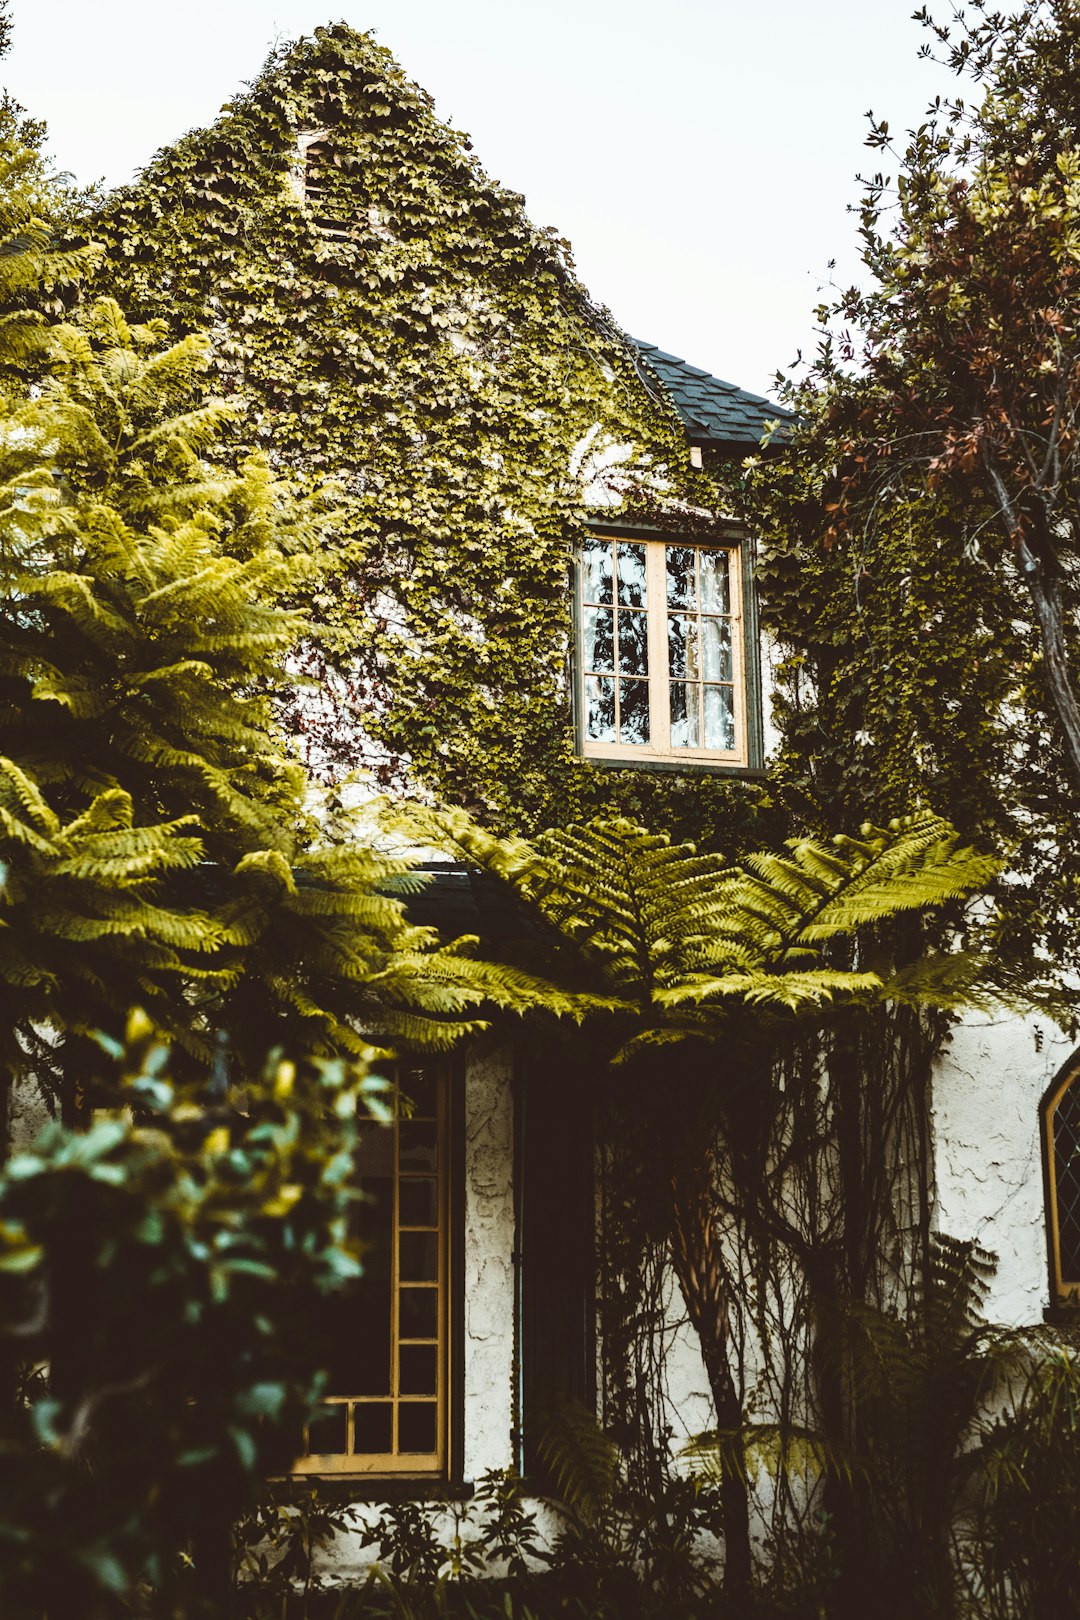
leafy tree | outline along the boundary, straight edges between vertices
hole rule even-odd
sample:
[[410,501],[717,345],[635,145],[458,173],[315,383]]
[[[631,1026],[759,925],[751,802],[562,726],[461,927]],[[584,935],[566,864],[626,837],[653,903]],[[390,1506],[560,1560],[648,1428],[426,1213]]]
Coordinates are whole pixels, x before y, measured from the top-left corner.
[[[960,520],[968,545],[996,549],[1004,576],[1023,587],[1037,637],[1043,686],[1073,785],[1080,784],[1080,715],[1071,668],[1080,462],[1074,424],[1080,401],[1080,355],[1075,334],[1080,295],[1080,155],[1077,150],[1076,68],[1080,57],[1080,20],[1069,0],[1034,0],[1005,16],[978,2],[946,28],[922,12],[956,70],[972,75],[984,93],[975,104],[937,102],[900,153],[896,198],[880,172],[866,183],[860,210],[864,260],[873,279],[868,291],[851,290],[831,313],[861,333],[826,346],[815,370],[841,462],[833,493],[833,534],[862,523],[869,506],[928,489]],[[892,150],[888,123],[873,123],[868,145]],[[850,376],[842,368],[857,357],[861,370]]]

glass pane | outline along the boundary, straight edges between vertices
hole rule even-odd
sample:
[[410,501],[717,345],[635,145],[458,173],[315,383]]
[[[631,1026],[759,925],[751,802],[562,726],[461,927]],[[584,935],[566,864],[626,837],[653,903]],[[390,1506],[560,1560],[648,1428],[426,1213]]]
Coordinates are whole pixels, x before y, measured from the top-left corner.
[[394,1135],[390,1124],[361,1123],[359,1130],[359,1140],[355,1159],[359,1181],[365,1192],[381,1188],[384,1182],[389,1182],[393,1174]]
[[365,1125],[356,1157],[362,1199],[353,1204],[350,1221],[352,1235],[362,1246],[363,1275],[341,1291],[328,1296],[323,1307],[325,1366],[328,1376],[327,1393],[342,1396],[389,1394],[390,1330],[392,1298],[393,1130],[386,1126]]
[[614,671],[614,611],[609,609],[585,608],[583,620],[583,650],[584,668],[588,671]]
[[649,740],[649,686],[646,680],[622,680],[620,684],[620,742],[630,744],[647,744]]
[[401,1181],[399,1189],[399,1221],[404,1226],[435,1226],[437,1222],[437,1181],[427,1178],[406,1178]]
[[338,1396],[387,1395],[390,1391],[390,1333],[392,1292],[389,1259],[390,1245],[388,1239],[363,1251],[364,1275],[328,1302],[326,1307],[328,1326],[324,1341],[329,1347],[326,1369],[328,1373],[327,1393]]
[[735,746],[734,696],[732,686],[705,686],[704,691],[705,735],[705,747],[732,751]]
[[1054,1114],[1053,1131],[1061,1279],[1064,1283],[1080,1282],[1080,1079],[1069,1087]]
[[697,599],[695,579],[695,548],[668,546],[666,550],[667,596],[670,607],[697,608]]
[[403,1403],[399,1406],[398,1423],[398,1451],[404,1453],[430,1453],[436,1451],[436,1436],[437,1406],[432,1403]]
[[617,549],[617,599],[620,605],[641,608],[646,607],[646,551],[644,545],[618,543]]
[[402,1394],[433,1395],[437,1394],[437,1347],[433,1345],[406,1345],[401,1347],[399,1365],[399,1389]]
[[700,560],[701,610],[705,612],[726,614],[730,613],[730,583],[729,576],[730,552],[719,549],[702,549],[699,554]]
[[400,1234],[399,1243],[400,1280],[404,1282],[434,1282],[438,1280],[438,1244],[437,1233],[405,1232]]
[[354,1408],[354,1452],[368,1454],[389,1454],[392,1448],[392,1407],[389,1403],[376,1405],[359,1405]]
[[593,538],[586,541],[583,548],[583,593],[585,602],[608,604],[612,603],[612,543]]
[[437,1125],[431,1122],[402,1121],[399,1127],[399,1159],[401,1168],[406,1170],[435,1171],[437,1163]]
[[403,1339],[433,1339],[437,1337],[438,1325],[438,1291],[432,1288],[405,1287],[400,1290],[400,1334]]
[[435,1118],[437,1113],[435,1076],[418,1068],[410,1068],[403,1073],[400,1080],[400,1094],[412,1105],[410,1117],[417,1118]]
[[648,676],[648,619],[644,612],[623,612],[618,614],[619,669],[622,674],[637,676]]
[[616,740],[615,717],[615,679],[604,677],[587,677],[585,682],[586,700],[586,734],[591,741],[612,742]]
[[696,677],[699,673],[697,639],[697,620],[687,615],[669,614],[668,619],[669,674],[673,677]]
[[699,621],[699,631],[701,642],[701,652],[702,674],[705,680],[727,682],[733,681],[731,645],[731,620],[715,618],[704,618]]
[[672,681],[670,688],[671,716],[671,740],[673,747],[700,747],[700,688],[696,685]]
[[346,1451],[347,1421],[347,1407],[343,1405],[325,1406],[312,1420],[309,1427],[308,1449],[311,1454],[340,1454]]

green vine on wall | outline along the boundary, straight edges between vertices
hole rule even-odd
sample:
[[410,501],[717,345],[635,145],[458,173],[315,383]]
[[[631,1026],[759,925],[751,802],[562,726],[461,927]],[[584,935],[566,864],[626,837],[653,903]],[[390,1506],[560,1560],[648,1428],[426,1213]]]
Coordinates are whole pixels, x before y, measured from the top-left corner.
[[[331,563],[309,608],[325,632],[298,660],[319,686],[296,704],[289,721],[304,736],[311,759],[332,769],[367,767],[381,786],[430,790],[498,824],[536,825],[604,807],[655,816],[677,833],[726,838],[753,815],[758,794],[717,780],[689,796],[685,784],[639,780],[575,760],[569,698],[570,572],[574,547],[602,484],[609,498],[675,526],[690,507],[698,531],[712,523],[719,492],[710,474],[691,469],[683,432],[670,401],[613,322],[578,282],[567,242],[528,223],[521,197],[488,179],[463,137],[438,121],[431,101],[372,38],[339,25],[276,52],[255,84],[227,105],[216,124],[159,153],[132,186],[113,195],[86,223],[87,234],[106,243],[108,285],[133,318],[165,317],[174,333],[206,328],[213,337],[217,388],[241,409],[232,447],[263,445],[281,473],[339,485],[341,516]],[[303,153],[316,136],[314,201],[303,203]]]

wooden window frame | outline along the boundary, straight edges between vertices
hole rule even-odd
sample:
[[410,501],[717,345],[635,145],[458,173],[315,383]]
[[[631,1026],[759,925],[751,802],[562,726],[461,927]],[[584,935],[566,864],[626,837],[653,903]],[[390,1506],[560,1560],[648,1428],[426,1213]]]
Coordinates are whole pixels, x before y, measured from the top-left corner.
[[1074,1084],[1080,1085],[1080,1053],[1073,1056],[1056,1077],[1040,1102],[1040,1132],[1043,1162],[1050,1304],[1051,1312],[1065,1307],[1071,1314],[1080,1309],[1080,1276],[1070,1279],[1063,1278],[1062,1269],[1057,1162],[1054,1139],[1054,1123],[1058,1110]]
[[[449,1479],[453,1460],[460,1448],[455,1410],[460,1394],[455,1362],[460,1332],[460,1316],[452,1296],[454,1279],[458,1270],[455,1235],[457,1170],[451,1065],[445,1062],[424,1067],[434,1085],[437,1111],[437,1152],[436,1156],[438,1239],[437,1277],[434,1283],[400,1281],[400,1239],[402,1232],[433,1230],[400,1223],[400,1191],[403,1180],[430,1177],[428,1170],[402,1171],[399,1154],[401,1117],[396,1110],[394,1120],[384,1128],[393,1132],[393,1202],[391,1222],[391,1279],[390,1390],[388,1396],[328,1396],[320,1405],[346,1408],[346,1445],[354,1442],[356,1409],[365,1406],[391,1406],[391,1452],[374,1453],[306,1453],[295,1461],[290,1471],[292,1476],[364,1480],[376,1479],[439,1482]],[[435,1344],[437,1364],[436,1392],[433,1397],[401,1393],[399,1353],[402,1343]],[[401,1287],[429,1288],[438,1295],[436,1337],[402,1339],[400,1331]],[[402,1403],[433,1404],[436,1409],[436,1450],[431,1453],[403,1452],[399,1449],[399,1416]],[[407,1075],[400,1089],[408,1095]]]
[[[589,539],[646,546],[646,599],[649,676],[649,744],[632,744],[595,740],[587,736],[586,675],[584,652],[584,574],[580,550],[575,562],[573,687],[578,755],[596,763],[672,769],[684,766],[742,773],[760,771],[762,762],[756,623],[752,597],[747,536],[738,530],[720,537],[599,523],[591,527]],[[733,702],[736,746],[731,750],[673,745],[670,740],[670,686],[667,637],[666,547],[697,550],[725,550],[729,555],[730,614],[733,669]]]

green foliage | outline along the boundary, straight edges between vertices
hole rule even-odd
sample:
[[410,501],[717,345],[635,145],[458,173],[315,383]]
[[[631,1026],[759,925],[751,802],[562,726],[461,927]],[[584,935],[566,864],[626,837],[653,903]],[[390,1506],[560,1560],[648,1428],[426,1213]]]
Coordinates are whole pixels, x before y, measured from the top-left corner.
[[78,324],[52,328],[53,377],[35,395],[9,404],[0,444],[0,501],[11,516],[0,564],[0,978],[12,989],[0,1031],[9,1076],[28,1071],[62,1089],[69,1054],[54,1032],[119,1031],[130,1005],[143,1004],[203,1067],[212,1062],[217,1030],[231,1030],[233,1060],[257,1068],[267,1039],[299,1052],[359,1052],[370,1032],[406,1045],[444,1048],[479,1023],[472,1013],[485,1003],[517,1008],[533,1004],[536,988],[524,975],[473,961],[466,943],[440,950],[431,932],[406,926],[401,901],[416,885],[406,863],[373,853],[360,815],[317,793],[275,721],[275,702],[293,687],[287,662],[303,621],[285,600],[313,577],[326,522],[318,502],[297,502],[255,456],[236,474],[210,470],[205,459],[231,412],[202,396],[206,346],[194,337],[166,347],[159,327],[131,328],[115,304],[106,300],[85,309]]
[[[666,395],[575,276],[568,243],[528,222],[521,199],[486,176],[464,137],[436,120],[431,101],[372,38],[339,24],[277,51],[249,90],[235,97],[212,128],[185,136],[88,218],[84,229],[107,246],[102,278],[139,321],[164,317],[172,331],[213,330],[215,388],[241,408],[222,456],[241,459],[254,439],[287,475],[312,482],[330,474],[341,483],[341,520],[318,585],[304,593],[305,606],[329,637],[304,651],[304,666],[320,678],[319,703],[301,704],[293,715],[314,763],[332,768],[364,762],[384,785],[423,787],[506,829],[621,811],[711,840],[753,823],[764,792],[747,784],[612,772],[574,759],[567,677],[570,565],[599,482],[632,510],[677,529],[691,508],[698,531],[718,505],[715,480],[690,468],[683,431]],[[303,141],[320,131],[316,201],[302,202]]]
[[[907,913],[925,914],[986,887],[998,863],[963,846],[948,824],[927,813],[894,822],[887,830],[864,827],[858,840],[837,834],[829,845],[803,838],[788,840],[788,855],[751,854],[737,867],[623,820],[546,831],[534,843],[494,838],[457,811],[408,818],[432,841],[439,840],[509,885],[584,965],[592,981],[635,1026],[616,1056],[618,1062],[646,1046],[694,1037],[714,1038],[738,1016],[818,1015],[827,1003],[891,996],[952,1008],[970,1002],[975,982],[989,964],[971,957],[939,973],[933,961],[894,975],[880,936],[881,925]],[[863,933],[865,968],[830,954],[836,942]]]
[[1077,1437],[1080,1426],[1080,1371],[1070,1334],[1062,1344],[1059,1330],[1056,1345],[1037,1341],[1029,1348],[1029,1368],[1017,1395],[1001,1414],[982,1423],[980,1441],[980,1499],[966,1526],[966,1573],[977,1613],[991,1620],[1038,1620],[1075,1609],[1080,1599],[1075,1549],[1080,1523],[1080,1478]]
[[565,1402],[551,1416],[539,1443],[539,1456],[550,1471],[559,1496],[582,1524],[588,1526],[595,1523],[609,1506],[619,1482],[619,1461],[617,1448],[596,1422],[595,1415],[576,1403]]
[[[357,1109],[380,1089],[362,1061],[302,1065],[271,1059],[263,1085],[243,1096],[180,1086],[170,1077],[170,1055],[142,1017],[133,1021],[111,1085],[112,1102],[80,1133],[55,1124],[0,1172],[0,1359],[6,1395],[0,1451],[0,1603],[7,1614],[120,1615],[142,1579],[183,1606],[182,1548],[193,1542],[196,1588],[229,1520],[255,1498],[266,1474],[283,1471],[293,1459],[303,1423],[322,1390],[319,1330],[322,1298],[359,1271],[348,1233]],[[11,1405],[18,1364],[48,1369]]]
[[1035,978],[1067,972],[1075,950],[1078,877],[1072,824],[1077,753],[1075,556],[1078,465],[1073,425],[1079,376],[1073,340],[1076,316],[1075,68],[1080,42],[1074,6],[1037,0],[1003,13],[977,4],[938,26],[924,8],[919,14],[956,72],[978,81],[978,94],[932,104],[925,120],[898,143],[886,123],[871,120],[868,142],[892,168],[867,175],[859,207],[865,282],[819,310],[822,347],[790,397],[801,415],[789,457],[756,468],[738,498],[763,526],[762,612],[782,645],[778,780],[812,824],[836,827],[867,814],[877,820],[924,801],[975,840],[1007,848],[1013,873],[990,947]]

